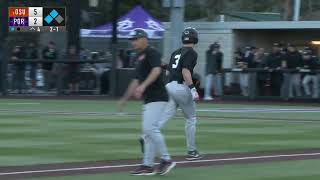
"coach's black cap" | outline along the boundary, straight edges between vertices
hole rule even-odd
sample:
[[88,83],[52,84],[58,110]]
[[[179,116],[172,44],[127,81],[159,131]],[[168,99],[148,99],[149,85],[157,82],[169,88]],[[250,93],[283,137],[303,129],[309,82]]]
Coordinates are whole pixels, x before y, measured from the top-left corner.
[[134,29],[134,30],[130,32],[129,36],[129,40],[139,39],[140,38],[144,38],[142,37],[148,38],[148,35],[146,31],[142,29],[138,28],[139,29]]

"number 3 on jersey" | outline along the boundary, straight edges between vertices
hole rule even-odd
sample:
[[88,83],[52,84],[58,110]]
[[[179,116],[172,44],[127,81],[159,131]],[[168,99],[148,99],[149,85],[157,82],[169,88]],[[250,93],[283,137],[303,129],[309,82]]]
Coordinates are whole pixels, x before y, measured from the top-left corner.
[[179,54],[175,56],[174,59],[175,59],[175,63],[172,64],[172,68],[174,69],[178,67],[176,66],[178,66],[181,55],[182,54]]

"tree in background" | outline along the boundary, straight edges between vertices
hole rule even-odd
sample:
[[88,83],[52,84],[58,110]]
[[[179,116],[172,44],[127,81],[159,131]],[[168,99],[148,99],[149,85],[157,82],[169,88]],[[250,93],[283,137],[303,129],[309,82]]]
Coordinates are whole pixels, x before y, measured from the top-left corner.
[[286,20],[290,21],[293,20],[293,14],[294,4],[294,0],[285,0],[284,4],[283,19]]
[[[208,18],[209,21],[213,21],[219,15],[223,12],[233,11],[256,12],[263,12],[280,13],[284,20],[292,20],[294,4],[294,0],[262,0],[264,1],[258,0],[186,0],[186,21],[194,20],[204,18]],[[320,18],[320,0],[302,0],[301,3],[301,19],[309,20],[316,19],[317,16],[319,21]]]
[[[140,5],[147,10],[150,14],[159,19],[162,21],[168,21],[169,19],[169,10],[165,8],[162,7],[162,0],[151,0],[153,1],[147,0],[122,0],[120,1],[119,2],[119,16],[123,15],[133,8],[134,6],[139,5]],[[100,25],[104,24],[107,22],[111,22],[111,17],[112,19],[111,12],[111,6],[112,0],[101,0],[99,1],[99,5],[96,11],[100,12],[99,16],[97,18],[97,24]]]
[[[284,20],[292,20],[294,0],[225,0],[185,0],[186,4],[185,9],[185,21],[192,21],[200,19],[205,18],[211,21],[215,20],[222,12],[238,11],[251,12],[263,12],[280,13]],[[155,17],[163,21],[168,21],[170,16],[168,8],[162,8],[162,0],[120,0],[119,3],[119,15],[123,15],[135,6],[140,5],[142,6]],[[309,20],[310,19],[315,19],[315,17],[319,16],[320,6],[320,0],[303,0],[301,4],[301,19]],[[94,11],[98,12],[95,17],[96,19],[95,26],[103,24],[107,22],[111,22],[111,6],[112,0],[100,0],[99,5]]]

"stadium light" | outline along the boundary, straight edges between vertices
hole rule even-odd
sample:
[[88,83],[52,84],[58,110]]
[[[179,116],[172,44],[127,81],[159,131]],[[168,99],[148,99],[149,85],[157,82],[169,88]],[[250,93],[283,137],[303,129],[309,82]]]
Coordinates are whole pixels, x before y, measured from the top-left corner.
[[91,7],[95,7],[93,8],[98,7],[99,3],[99,0],[89,0],[89,6]]
[[319,40],[317,41],[312,41],[311,43],[314,45],[320,45],[320,41]]

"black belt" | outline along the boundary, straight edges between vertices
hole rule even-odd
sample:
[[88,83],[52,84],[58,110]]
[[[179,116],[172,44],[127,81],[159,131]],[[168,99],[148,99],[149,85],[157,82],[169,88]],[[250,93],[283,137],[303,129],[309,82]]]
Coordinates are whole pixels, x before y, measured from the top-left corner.
[[181,81],[173,80],[169,81],[172,82],[177,82],[179,84],[184,84],[184,81],[179,80]]

